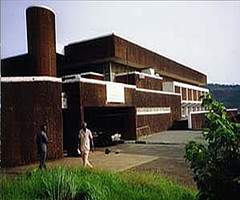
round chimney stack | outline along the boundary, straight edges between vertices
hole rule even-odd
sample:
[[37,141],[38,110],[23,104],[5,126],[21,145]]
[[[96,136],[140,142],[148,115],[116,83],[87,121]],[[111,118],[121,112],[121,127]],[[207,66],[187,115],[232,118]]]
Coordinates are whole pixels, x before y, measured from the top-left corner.
[[56,50],[55,27],[55,15],[53,11],[47,8],[43,7],[29,7],[26,12],[27,12],[27,28],[28,48],[28,52],[32,59],[33,71],[34,75],[39,76],[56,76]]

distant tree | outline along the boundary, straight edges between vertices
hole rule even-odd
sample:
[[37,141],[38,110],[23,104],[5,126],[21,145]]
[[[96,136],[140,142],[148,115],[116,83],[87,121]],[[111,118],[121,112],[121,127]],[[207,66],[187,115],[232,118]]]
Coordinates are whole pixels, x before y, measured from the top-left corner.
[[185,148],[186,151],[185,158],[190,164],[192,170],[193,168],[194,176],[194,180],[196,181],[199,192],[198,193],[199,200],[240,200],[240,124],[231,122],[228,120],[224,105],[214,100],[211,94],[207,94],[201,98],[203,99],[202,105],[210,112],[205,115],[206,119],[206,128],[203,132],[204,141],[205,139],[208,145],[198,144],[196,142],[192,141],[187,144]]
[[229,85],[213,84],[209,84],[206,86],[210,91],[210,92],[217,101],[223,102],[226,106],[228,108],[236,108],[240,109],[240,85]]

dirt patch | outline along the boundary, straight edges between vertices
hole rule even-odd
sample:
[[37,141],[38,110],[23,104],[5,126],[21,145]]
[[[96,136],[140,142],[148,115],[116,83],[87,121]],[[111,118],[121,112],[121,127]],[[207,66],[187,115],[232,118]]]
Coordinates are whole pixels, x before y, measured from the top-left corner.
[[134,167],[126,171],[138,172],[141,173],[154,173],[163,175],[166,178],[185,186],[196,189],[196,184],[193,179],[193,174],[189,167],[185,162],[183,159],[161,158],[160,158],[153,161],[140,165]]

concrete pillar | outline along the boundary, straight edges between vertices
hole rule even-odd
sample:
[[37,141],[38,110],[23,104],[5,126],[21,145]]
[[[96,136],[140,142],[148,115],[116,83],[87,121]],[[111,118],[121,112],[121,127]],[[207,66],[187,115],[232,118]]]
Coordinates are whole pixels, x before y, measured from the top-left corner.
[[185,117],[185,107],[183,105],[181,108],[181,116],[184,117]]
[[188,106],[186,106],[186,116],[189,116],[190,111],[190,107]]

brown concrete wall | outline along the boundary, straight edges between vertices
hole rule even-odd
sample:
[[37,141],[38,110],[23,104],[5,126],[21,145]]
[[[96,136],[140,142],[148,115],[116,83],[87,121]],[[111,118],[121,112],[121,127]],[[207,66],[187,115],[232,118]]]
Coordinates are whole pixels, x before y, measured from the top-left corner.
[[198,101],[202,100],[200,99],[201,95],[201,91],[197,91],[198,95]]
[[1,61],[1,75],[4,76],[33,76],[35,72],[34,73],[34,69],[32,66],[32,57],[28,54],[24,54],[24,55],[3,59]]
[[136,84],[138,88],[142,88],[156,90],[160,90],[161,92],[162,88],[162,80],[158,79],[156,79],[146,76],[142,79],[141,80],[138,74],[136,77]]
[[188,100],[192,101],[193,100],[192,95],[192,89],[187,89],[188,93]]
[[[171,113],[169,114],[149,115],[141,116],[137,116],[137,128],[146,127],[144,126],[149,126],[150,132],[147,134],[150,134],[158,132],[169,129],[171,127],[174,120],[179,120],[181,117],[181,113],[180,96],[170,95],[157,94],[153,93],[137,92],[138,93],[132,92],[134,93],[132,97],[134,100],[136,107],[170,107],[171,109]],[[142,135],[137,135],[137,138],[141,136]],[[142,132],[137,132],[140,133]]]
[[70,63],[75,62],[87,62],[91,61],[91,62],[98,59],[102,59],[112,57],[114,56],[114,51],[113,38],[110,36],[106,37],[103,37],[96,39],[86,41],[72,44],[65,46],[65,54],[66,58]]
[[[80,83],[80,93],[82,100],[81,99],[82,105],[82,106],[93,107],[103,106],[107,106],[106,103],[106,86],[104,85],[95,84],[87,83]],[[115,105],[114,103],[113,105]]]
[[139,74],[127,74],[129,75],[117,76],[116,78],[116,82],[118,82],[122,83],[135,85],[139,88],[149,89],[154,90],[162,90],[162,80],[153,78],[146,76],[145,76],[142,78],[140,78]]
[[[196,130],[205,128],[205,113],[200,113],[198,114],[191,114],[192,129],[196,129]],[[232,120],[235,122],[237,121],[237,110],[235,111],[227,111],[227,116]]]
[[196,90],[192,90],[193,92],[193,100],[196,101],[198,100],[197,95],[197,91]]
[[175,87],[175,93],[179,93],[180,95],[180,87],[176,86]]
[[238,110],[234,110],[230,111],[227,111],[227,116],[234,121],[236,121],[237,116],[238,114]]
[[201,84],[206,85],[207,81],[206,75],[203,74],[185,66],[167,58],[162,56],[147,49],[141,47],[133,43],[114,35],[115,58],[116,57],[125,60],[126,60],[130,63],[134,63],[146,67],[144,68],[149,67],[155,68],[157,72],[159,72],[161,76],[167,76],[174,79],[188,83],[196,85],[200,85]]
[[174,120],[179,120],[181,117],[181,113],[180,96],[174,95],[170,95],[154,93],[150,93],[137,91],[135,89],[125,88],[125,104],[113,103],[106,103],[106,86],[104,85],[85,83],[81,83],[80,90],[81,91],[82,105],[88,107],[103,107],[107,106],[114,107],[122,107],[126,106],[131,107],[171,107],[171,114],[163,114],[156,116],[149,116],[142,117],[137,116],[137,128],[147,125],[149,125],[152,133],[161,131],[171,127]]
[[136,85],[136,75],[134,74],[129,74],[127,75],[122,76],[118,76],[114,79],[116,79],[116,82],[123,83],[127,84]]
[[187,93],[186,94],[187,90],[186,88],[182,88],[182,100],[187,100],[187,95],[186,97]]
[[55,159],[63,156],[62,118],[61,101],[61,89],[62,91],[61,83],[53,82],[47,82],[2,82],[2,110],[2,136],[2,166],[7,167],[31,163],[39,159],[37,151],[36,140],[36,136],[39,132],[39,128],[42,123],[46,123],[48,136],[53,142],[48,145],[48,150],[47,159]]
[[69,64],[78,62],[78,64],[88,63],[88,64],[96,62],[111,61],[122,65],[129,66],[140,69],[146,68],[150,67],[155,69],[157,73],[164,77],[164,81],[174,80],[187,83],[195,85],[205,85],[207,82],[207,76],[197,71],[176,62],[151,51],[133,43],[114,35],[110,35],[108,36],[99,38],[87,41],[71,44],[65,47],[65,51],[66,59]]
[[[148,93],[144,92],[136,91],[132,97],[133,100],[136,107],[171,107],[171,118],[172,120],[181,118],[181,109],[180,96],[176,95],[170,95],[154,93]],[[130,90],[132,89],[127,89]]]
[[198,114],[191,114],[192,129],[197,130],[205,128],[205,113],[202,113]]
[[145,133],[144,131],[141,135],[142,131],[138,131],[137,134],[138,134],[137,137],[145,136],[150,134],[166,130],[170,128],[172,124],[171,114],[162,114],[160,115],[145,115],[137,116],[137,124],[138,130],[141,129],[147,129]]
[[126,106],[147,107],[167,107],[172,106],[172,111],[174,114],[174,118],[178,118],[179,120],[180,114],[180,96],[176,95],[172,95],[156,93],[146,92],[137,91],[134,89],[129,88],[125,88],[125,102],[124,104],[114,103],[107,103],[106,100],[106,87],[105,85],[86,83],[81,82],[81,84],[80,89],[82,98],[83,106],[88,106],[86,107],[95,106],[93,107],[102,106]]

